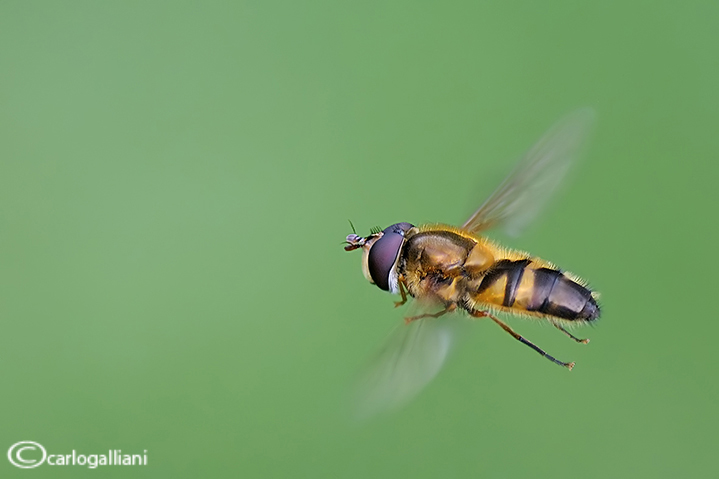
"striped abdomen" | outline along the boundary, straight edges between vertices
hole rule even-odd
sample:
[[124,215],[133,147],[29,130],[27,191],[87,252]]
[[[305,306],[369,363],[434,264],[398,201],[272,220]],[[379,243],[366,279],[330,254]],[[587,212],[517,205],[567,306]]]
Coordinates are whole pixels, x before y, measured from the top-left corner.
[[512,260],[504,259],[495,263],[487,274],[482,277],[481,281],[474,291],[469,294],[473,301],[492,304],[503,309],[511,309],[537,313],[566,320],[592,321],[599,317],[600,312],[594,296],[586,287],[555,269],[548,268],[534,262],[530,259]]

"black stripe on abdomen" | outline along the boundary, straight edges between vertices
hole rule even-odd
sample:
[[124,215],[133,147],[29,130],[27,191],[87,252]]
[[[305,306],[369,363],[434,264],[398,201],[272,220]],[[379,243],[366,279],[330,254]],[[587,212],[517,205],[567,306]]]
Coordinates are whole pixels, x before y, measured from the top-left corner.
[[502,306],[510,307],[514,304],[516,297],[517,290],[527,265],[531,263],[530,259],[514,261],[504,259],[497,262],[488,273],[484,276],[480,285],[477,290],[477,294],[481,294],[498,281],[504,277],[506,281]]

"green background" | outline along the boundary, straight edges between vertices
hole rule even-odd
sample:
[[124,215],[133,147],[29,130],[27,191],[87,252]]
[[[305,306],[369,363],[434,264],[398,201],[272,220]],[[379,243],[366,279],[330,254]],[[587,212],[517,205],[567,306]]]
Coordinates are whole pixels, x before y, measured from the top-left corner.
[[[0,3],[0,446],[3,477],[365,477],[715,477],[718,420],[716,274],[719,93],[719,5],[715,2],[419,2],[353,1],[277,2],[4,2]],[[359,254],[341,250],[350,218],[361,232],[400,221],[461,223],[511,168],[512,162],[563,114],[585,105],[597,110],[597,124],[589,151],[570,182],[541,220],[518,240],[497,237],[583,276],[602,294],[603,317],[597,326],[577,332],[593,342],[578,346],[547,325],[514,319],[511,325],[560,359],[578,361],[571,373],[542,359],[487,321],[475,323],[440,376],[404,410],[359,424],[346,413],[354,377],[401,317],[390,297],[362,279]],[[11,443],[36,440],[52,453],[149,452],[147,467],[14,469],[4,457]]]

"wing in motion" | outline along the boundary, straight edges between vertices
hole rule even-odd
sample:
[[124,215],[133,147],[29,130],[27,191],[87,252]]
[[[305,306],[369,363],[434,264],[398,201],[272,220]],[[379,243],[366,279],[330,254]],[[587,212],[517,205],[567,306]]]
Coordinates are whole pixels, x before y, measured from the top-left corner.
[[365,419],[383,412],[387,412],[399,409],[420,392],[439,372],[448,355],[455,336],[454,332],[459,326],[458,318],[438,318],[429,320],[419,320],[397,326],[393,331],[381,349],[367,366],[358,384],[356,414],[358,419]]
[[462,226],[467,231],[477,233],[501,224],[509,235],[516,236],[531,222],[563,179],[572,163],[579,155],[591,129],[595,116],[593,110],[586,108],[572,112],[552,127],[524,156],[510,174],[484,203]]

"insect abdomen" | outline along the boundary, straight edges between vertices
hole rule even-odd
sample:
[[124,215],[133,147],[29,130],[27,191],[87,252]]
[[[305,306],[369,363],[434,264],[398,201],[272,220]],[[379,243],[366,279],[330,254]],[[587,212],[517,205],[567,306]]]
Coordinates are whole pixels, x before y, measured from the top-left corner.
[[591,321],[598,318],[600,311],[593,294],[589,289],[555,269],[547,268],[535,263],[531,259],[511,260],[499,260],[482,279],[475,292],[470,297],[476,302],[492,304],[504,308],[531,312],[571,321]]

